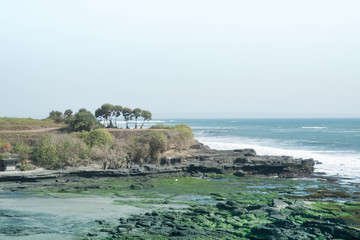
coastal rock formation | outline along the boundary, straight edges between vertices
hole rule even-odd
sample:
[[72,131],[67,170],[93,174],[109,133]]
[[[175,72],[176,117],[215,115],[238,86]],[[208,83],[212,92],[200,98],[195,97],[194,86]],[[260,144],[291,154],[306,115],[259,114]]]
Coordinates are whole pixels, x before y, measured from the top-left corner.
[[309,176],[313,173],[315,163],[313,159],[297,159],[287,156],[260,156],[256,154],[255,150],[251,149],[221,150],[213,150],[198,142],[187,150],[177,152],[167,153],[159,159],[159,164],[154,164],[134,165],[130,163],[122,168],[116,169],[80,169],[73,169],[54,171],[32,172],[27,172],[15,174],[4,174],[0,175],[0,181],[34,181],[42,179],[48,179],[68,176],[89,177],[105,177],[152,176],[165,176],[169,175],[186,176],[195,176],[200,177],[204,174],[234,174],[240,177],[254,175],[261,175],[283,177],[290,177]]

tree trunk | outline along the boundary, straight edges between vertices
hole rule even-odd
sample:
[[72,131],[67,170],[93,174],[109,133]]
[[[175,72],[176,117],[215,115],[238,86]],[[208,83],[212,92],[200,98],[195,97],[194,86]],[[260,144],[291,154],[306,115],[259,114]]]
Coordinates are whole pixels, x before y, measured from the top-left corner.
[[135,118],[136,120],[135,125],[135,129],[137,129],[137,118]]
[[144,120],[140,128],[141,129],[142,129],[145,122],[145,120]]

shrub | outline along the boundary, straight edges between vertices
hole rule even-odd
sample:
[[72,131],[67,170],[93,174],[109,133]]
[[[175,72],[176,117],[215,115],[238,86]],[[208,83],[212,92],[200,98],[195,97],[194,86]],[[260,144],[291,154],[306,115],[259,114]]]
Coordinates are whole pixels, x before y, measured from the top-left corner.
[[27,171],[35,169],[34,168],[34,167],[30,165],[27,163],[20,166],[20,171]]
[[94,146],[103,147],[107,145],[110,145],[114,139],[114,137],[108,132],[104,130],[100,129],[98,129],[88,132],[84,131],[77,133],[76,132],[76,136],[84,141],[88,146],[92,147]]
[[102,147],[94,146],[91,150],[91,159],[96,162],[102,164],[106,163],[106,167],[109,168],[118,168],[122,166],[127,162],[128,156],[127,152],[128,148],[128,144],[121,141],[116,141],[110,146],[106,146]]
[[39,147],[34,150],[32,157],[35,162],[40,166],[49,169],[56,169],[68,165],[72,166],[81,164],[82,163],[86,163],[90,156],[90,151],[86,144],[79,139],[74,136],[70,135],[54,135],[52,136],[48,136],[44,138]]
[[150,129],[169,129],[170,127],[170,126],[162,124],[157,124],[152,126],[151,125]]
[[146,131],[143,135],[137,136],[133,138],[133,142],[131,146],[131,158],[138,162],[139,163],[146,162],[157,161],[158,158],[160,154],[166,150],[166,140],[162,132],[149,130],[150,131]]
[[53,145],[45,145],[41,147],[36,149],[34,152],[33,156],[38,165],[45,168],[51,169],[55,169],[61,167],[62,163],[60,161],[58,152],[55,146]]
[[4,146],[11,144],[9,142],[2,139],[0,139],[0,152],[2,152],[6,151],[6,147]]
[[27,145],[23,142],[19,142],[21,143],[16,144],[14,148],[14,151],[18,154],[22,161],[28,160],[29,159],[32,152],[32,148]]
[[194,135],[192,130],[188,125],[184,124],[180,124],[169,128],[169,131],[165,132],[168,141],[167,142],[167,149],[173,149],[180,150],[189,148],[193,143],[194,139]]

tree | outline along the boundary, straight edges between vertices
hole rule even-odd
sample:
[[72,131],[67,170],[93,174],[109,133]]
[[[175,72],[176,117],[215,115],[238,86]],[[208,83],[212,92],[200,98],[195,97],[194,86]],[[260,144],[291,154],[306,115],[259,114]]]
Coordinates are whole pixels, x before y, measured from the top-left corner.
[[135,108],[132,113],[135,118],[135,129],[137,129],[137,123],[138,117],[142,116],[141,115],[141,109],[139,108]]
[[123,109],[123,107],[119,105],[115,105],[114,107],[113,105],[113,114],[115,117],[115,127],[117,127],[117,118],[120,116]]
[[107,104],[104,104],[99,108],[95,111],[95,117],[98,118],[102,119],[104,120],[104,126],[106,127],[110,125],[111,124],[105,123],[106,122],[107,122],[111,116],[113,109],[114,106],[110,104],[106,103]]
[[49,117],[48,118],[53,120],[57,123],[61,122],[63,119],[63,114],[61,112],[52,110],[49,114]]
[[152,118],[152,116],[151,112],[146,110],[142,110],[141,113],[141,117],[143,117],[143,119],[144,119],[142,124],[140,128],[141,129],[142,129],[144,124],[147,119],[148,123]]
[[91,112],[86,110],[87,109],[81,109],[73,116],[75,117],[71,120],[70,125],[71,131],[90,131],[98,127],[98,123],[95,117]]
[[67,119],[72,118],[73,117],[72,113],[73,115],[73,111],[70,109],[66,109],[68,110],[65,110],[64,114],[64,118]]
[[126,122],[126,129],[129,129],[128,125],[128,121],[132,119],[133,115],[132,114],[132,109],[126,107],[124,108],[123,108],[122,112],[124,119]]

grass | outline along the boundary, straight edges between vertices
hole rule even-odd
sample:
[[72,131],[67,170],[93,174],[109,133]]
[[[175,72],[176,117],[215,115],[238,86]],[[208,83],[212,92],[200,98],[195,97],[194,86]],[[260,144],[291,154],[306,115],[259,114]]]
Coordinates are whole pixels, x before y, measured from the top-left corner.
[[41,140],[42,136],[43,136],[51,133],[41,133],[43,134],[35,133],[28,133],[8,132],[0,132],[0,139],[1,139],[9,143],[13,146],[19,143],[25,143],[30,146],[33,146]]
[[46,128],[61,127],[64,125],[55,123],[53,120],[47,119],[41,120],[29,118],[15,118],[3,117],[1,118],[0,119],[0,131],[11,131],[28,130],[32,130]]

